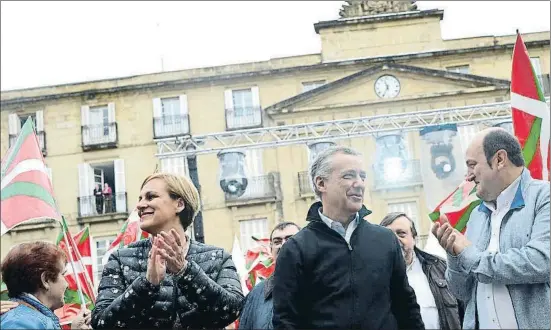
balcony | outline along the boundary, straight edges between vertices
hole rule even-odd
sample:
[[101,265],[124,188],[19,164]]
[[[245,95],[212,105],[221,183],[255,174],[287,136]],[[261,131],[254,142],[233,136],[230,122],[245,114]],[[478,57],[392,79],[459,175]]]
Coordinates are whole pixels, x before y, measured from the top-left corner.
[[[46,157],[47,153],[46,148],[46,135],[45,131],[38,131],[36,133],[40,148],[41,148],[43,156]],[[17,135],[9,135],[9,147],[11,147],[14,145],[17,138]]]
[[550,74],[545,74],[538,76],[538,77],[542,85],[543,92],[545,96],[550,96]]
[[119,192],[114,194],[112,198],[109,200],[104,199],[101,204],[96,204],[96,199],[94,195],[77,197],[78,213],[78,222],[82,224],[85,223],[100,222],[118,220],[126,220],[128,216],[127,205],[127,192]]
[[373,167],[374,179],[374,185],[373,189],[378,190],[397,189],[423,185],[423,183],[420,166],[420,161],[416,159],[412,160],[406,160],[406,167],[405,171],[396,178],[389,178],[388,173],[385,173],[385,170],[375,166]]
[[45,230],[58,228],[58,222],[53,219],[36,219],[34,220],[30,220],[18,225],[9,231],[9,234],[14,235],[18,233],[28,231]]
[[190,134],[189,117],[188,115],[171,115],[173,116],[153,117],[154,138],[162,138],[171,137]]
[[299,193],[300,197],[309,197],[314,195],[312,188],[308,171],[303,171],[298,173],[298,177]]
[[225,112],[226,120],[226,130],[236,130],[241,129],[261,127],[262,125],[262,111],[261,107],[247,107],[245,108],[226,108]]
[[90,125],[81,126],[82,141],[82,145],[83,151],[113,148],[117,147],[118,140],[117,123],[111,123],[107,124]]
[[279,173],[275,172],[260,176],[248,177],[248,184],[245,193],[241,196],[237,197],[226,193],[225,198],[227,206],[233,206],[247,204],[252,204],[276,201],[278,199]]

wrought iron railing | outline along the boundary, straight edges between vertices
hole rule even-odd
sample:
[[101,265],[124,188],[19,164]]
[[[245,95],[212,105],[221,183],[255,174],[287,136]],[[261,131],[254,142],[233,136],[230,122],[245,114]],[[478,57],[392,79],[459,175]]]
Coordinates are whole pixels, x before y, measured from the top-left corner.
[[248,128],[258,127],[262,126],[262,111],[261,107],[245,107],[241,108],[225,108],[226,120],[226,126],[227,130],[239,129]]
[[276,198],[275,179],[275,174],[268,174],[268,175],[248,177],[248,184],[246,189],[243,195],[239,196],[234,196],[226,193],[226,201],[233,201],[248,200],[261,199]]
[[298,177],[299,193],[301,196],[306,195],[312,194],[314,193],[312,187],[308,171],[303,171],[298,173]]
[[389,173],[385,173],[390,169],[375,165],[373,166],[374,180],[374,190],[400,188],[418,185],[422,185],[423,182],[421,173],[420,162],[418,159],[405,160],[405,168],[403,172],[398,175],[394,175],[390,176]]
[[[43,155],[46,155],[46,135],[45,131],[37,131],[36,133],[40,148],[41,148]],[[10,135],[9,136],[9,145],[10,147],[14,145],[18,135],[12,135],[14,134]]]
[[157,138],[169,137],[181,135],[185,135],[190,133],[189,116],[187,115],[173,115],[171,116],[154,117],[153,120],[154,137]]
[[81,125],[82,143],[83,147],[99,146],[100,145],[116,144],[118,139],[117,128],[117,123],[111,123],[107,124],[90,125],[82,126]]
[[109,198],[104,197],[100,199],[93,195],[87,196],[83,196],[77,197],[78,209],[79,217],[88,217],[108,214],[119,213],[127,213],[127,192],[117,192]]

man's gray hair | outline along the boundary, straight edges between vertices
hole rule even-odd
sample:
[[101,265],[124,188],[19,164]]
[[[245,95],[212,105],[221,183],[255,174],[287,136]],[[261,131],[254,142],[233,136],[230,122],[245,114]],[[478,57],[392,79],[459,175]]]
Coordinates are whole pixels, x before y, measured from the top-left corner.
[[317,177],[321,177],[322,179],[326,179],[330,176],[332,172],[332,168],[331,159],[334,155],[339,153],[356,156],[361,156],[361,153],[351,148],[343,146],[334,146],[326,149],[320,152],[315,158],[310,165],[309,170],[309,176],[311,185],[314,192],[317,198],[321,199],[321,193],[316,186],[315,182]]

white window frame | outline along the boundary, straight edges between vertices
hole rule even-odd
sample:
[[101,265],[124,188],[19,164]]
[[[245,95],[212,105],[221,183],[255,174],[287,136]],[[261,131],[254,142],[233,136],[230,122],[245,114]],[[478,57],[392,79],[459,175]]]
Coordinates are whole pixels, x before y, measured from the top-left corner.
[[[94,283],[98,286],[101,279],[101,273],[103,269],[102,260],[103,257],[109,248],[109,247],[116,238],[116,235],[108,235],[110,236],[93,237],[92,240],[93,241],[92,248],[93,267]],[[98,254],[98,243],[102,243],[105,244],[104,250],[102,254]]]
[[319,87],[325,85],[327,81],[323,80],[317,80],[315,81],[310,81],[302,82],[302,92],[304,93]]
[[256,246],[257,243],[253,240],[252,240],[251,236],[254,236],[258,238],[267,238],[269,234],[268,223],[268,218],[254,218],[256,219],[239,220],[240,236],[240,242],[242,250],[244,253],[251,248]]
[[405,212],[408,217],[412,219],[414,224],[417,231],[418,236],[420,236],[420,214],[418,204],[415,200],[409,200],[411,201],[389,202],[387,206],[388,213],[395,212]]
[[[232,129],[237,129],[258,126],[262,124],[262,111],[260,105],[259,86],[253,86],[249,88],[226,89],[224,95],[225,101],[226,123],[227,128]],[[236,102],[236,92],[250,91],[251,99],[251,104],[243,104]]]

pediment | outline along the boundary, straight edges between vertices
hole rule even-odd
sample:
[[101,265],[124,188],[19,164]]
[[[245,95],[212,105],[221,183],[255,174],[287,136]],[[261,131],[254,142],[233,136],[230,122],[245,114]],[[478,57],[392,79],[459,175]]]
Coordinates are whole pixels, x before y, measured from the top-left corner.
[[[483,87],[494,87],[498,89],[509,89],[510,82],[505,80],[468,74],[445,71],[398,64],[390,63],[370,67],[366,69],[277,103],[264,109],[269,115],[299,111],[303,108],[311,108],[328,107],[343,104],[361,104],[374,101],[390,101],[429,97],[459,93]],[[375,87],[376,80],[385,75],[393,76],[399,81],[400,90],[397,96],[392,98],[381,98],[376,94]]]

